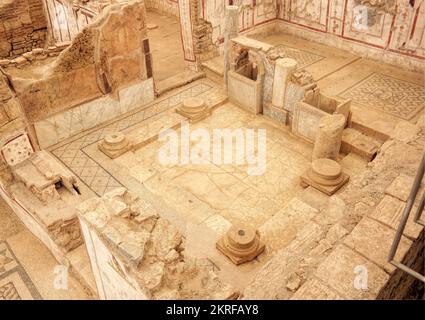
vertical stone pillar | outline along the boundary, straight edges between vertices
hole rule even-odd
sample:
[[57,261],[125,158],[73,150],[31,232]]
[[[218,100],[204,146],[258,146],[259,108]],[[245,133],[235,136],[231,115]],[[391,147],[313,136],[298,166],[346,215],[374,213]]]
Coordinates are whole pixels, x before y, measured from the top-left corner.
[[231,48],[230,43],[231,39],[237,36],[238,30],[238,6],[232,5],[226,7],[225,27],[224,38],[224,84],[226,89],[227,87],[228,76],[227,74],[230,69],[231,64],[230,59],[231,59],[230,54],[230,50]]
[[197,0],[179,0],[179,10],[181,33],[182,43],[185,63],[188,68],[192,70],[197,70],[197,63],[195,54],[194,50],[193,27],[198,18],[197,6]]
[[319,125],[319,129],[316,138],[313,151],[313,160],[323,158],[331,159],[336,161],[340,150],[342,138],[342,134],[345,126],[345,117],[340,114],[335,114],[333,115],[325,116],[321,118]]
[[296,60],[289,58],[282,58],[277,60],[275,66],[273,86],[272,99],[272,105],[278,108],[283,109],[285,100],[286,88],[293,71],[297,69],[297,64]]

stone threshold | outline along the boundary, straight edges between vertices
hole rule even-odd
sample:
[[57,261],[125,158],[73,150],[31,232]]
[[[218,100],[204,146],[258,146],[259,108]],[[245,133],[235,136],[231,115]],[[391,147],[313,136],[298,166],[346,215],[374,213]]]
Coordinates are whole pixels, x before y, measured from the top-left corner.
[[201,72],[197,72],[190,70],[184,72],[163,80],[156,83],[156,91],[155,89],[156,96],[160,96],[172,90],[183,86],[200,79],[205,77],[205,73]]

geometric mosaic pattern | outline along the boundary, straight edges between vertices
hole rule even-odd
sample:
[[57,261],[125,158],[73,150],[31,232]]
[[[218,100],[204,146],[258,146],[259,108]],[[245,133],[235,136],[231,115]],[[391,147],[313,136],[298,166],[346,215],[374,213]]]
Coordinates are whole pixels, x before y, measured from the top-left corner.
[[9,272],[19,266],[18,262],[16,261],[8,247],[7,247],[5,242],[1,242],[3,243],[0,243],[0,277],[5,274]]
[[300,70],[300,68],[304,68],[312,64],[324,59],[324,57],[307,51],[302,50],[289,47],[285,45],[278,45],[269,51],[268,54],[277,53],[281,56],[287,58],[291,58],[297,61],[297,66]]
[[[28,300],[28,298],[37,299],[43,299],[29,277],[17,259],[6,241],[1,241],[0,244],[0,300],[19,300],[22,298],[19,291],[20,289]],[[18,290],[17,287],[21,288]]]
[[204,83],[199,83],[184,90],[161,101],[124,118],[116,121],[104,127],[98,129],[84,136],[50,151],[62,162],[93,191],[99,196],[123,185],[110,174],[95,161],[84,152],[84,148],[101,140],[109,133],[120,131],[140,123],[156,115],[166,111],[176,106],[185,99],[189,97],[193,97],[207,92],[213,88],[209,85]]
[[13,283],[14,282],[8,282],[8,283],[0,287],[0,300],[22,300],[18,292]]
[[374,73],[360,83],[340,94],[341,98],[350,99],[356,103],[379,110],[405,120],[410,120],[420,111],[424,108],[425,100],[425,87],[385,75],[378,73]]

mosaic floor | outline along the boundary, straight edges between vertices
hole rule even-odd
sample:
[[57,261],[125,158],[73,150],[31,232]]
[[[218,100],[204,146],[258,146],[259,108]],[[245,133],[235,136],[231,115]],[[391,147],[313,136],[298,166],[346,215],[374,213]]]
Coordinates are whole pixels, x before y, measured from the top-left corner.
[[364,59],[351,53],[327,46],[307,41],[297,37],[277,32],[266,36],[260,35],[254,37],[269,44],[285,48],[291,48],[286,54],[300,61],[300,65],[312,74],[324,94],[352,100],[352,105],[359,108],[362,114],[357,114],[357,119],[366,120],[365,124],[383,120],[397,123],[400,119],[414,122],[418,115],[425,105],[425,80],[423,74],[410,72],[396,67]]
[[367,107],[376,109],[406,120],[412,119],[418,112],[424,108],[425,102],[425,88],[422,86],[379,73],[374,73],[363,81],[339,95],[346,99],[351,99],[353,102],[361,104]]
[[117,180],[84,151],[84,148],[101,140],[109,133],[123,130],[148,120],[154,116],[166,111],[178,105],[184,98],[197,96],[204,94],[213,89],[213,86],[203,81],[197,81],[194,85],[190,85],[181,91],[153,104],[142,110],[108,125],[57,148],[51,150],[54,155],[59,159],[72,171],[93,191],[100,196],[114,188],[122,186]]
[[42,297],[24,269],[17,259],[6,241],[2,241],[0,244],[0,300],[42,299]]
[[[287,203],[295,199],[299,190],[298,176],[309,166],[311,157],[311,146],[299,141],[262,118],[253,116],[230,104],[217,108],[212,117],[198,125],[211,125],[232,128],[253,128],[266,126],[268,138],[267,173],[260,177],[247,176],[246,167],[218,166],[212,163],[199,167],[194,166],[163,168],[155,162],[159,144],[154,142],[133,153],[129,153],[107,163],[100,157],[97,143],[109,133],[119,131],[130,131],[171,110],[187,97],[201,96],[205,97],[212,96],[217,88],[211,81],[203,79],[176,90],[140,110],[133,110],[131,114],[118,118],[98,128],[75,136],[49,149],[53,154],[77,175],[88,188],[99,196],[117,187],[128,186],[125,180],[127,176],[110,164],[122,169],[138,182],[133,187],[143,185],[149,192],[164,198],[168,205],[173,208],[172,213],[178,212],[182,220],[195,222],[219,234],[230,224],[243,221],[257,228],[274,225],[272,218]],[[284,44],[287,55],[299,60],[301,65],[310,71],[316,79],[325,78],[319,84],[325,93],[329,90],[333,95],[352,99],[354,104],[362,106],[363,110],[373,109],[381,116],[390,115],[395,118],[409,120],[421,111],[424,101],[424,87],[409,81],[408,77],[390,77],[368,66],[362,69],[354,63],[347,71],[347,66],[358,58],[349,55],[339,56],[320,50],[315,51],[302,46]],[[51,284],[38,278],[34,270],[29,271],[25,264],[18,261],[15,247],[0,237],[0,299],[38,299],[60,296],[51,290]],[[77,289],[70,298],[83,296]],[[25,235],[27,246],[32,236]],[[195,233],[193,237],[198,239],[201,234]],[[279,233],[276,238],[282,238]],[[218,256],[215,261],[221,261]]]
[[280,46],[276,46],[273,50],[284,53],[286,57],[294,59],[298,62],[298,68],[305,68],[326,58],[322,56],[309,51],[302,50],[294,48],[284,45],[278,45]]
[[228,102],[214,111],[210,117],[191,126],[190,130],[205,129],[213,136],[213,130],[218,128],[231,130],[240,129],[243,133],[248,128],[252,129],[261,128],[267,130],[265,162],[265,173],[257,176],[249,174],[248,170],[250,166],[246,163],[239,165],[235,163],[229,164],[218,164],[210,159],[207,163],[201,165],[193,164],[184,165],[178,164],[172,166],[164,165],[158,160],[158,153],[164,142],[156,141],[131,153],[126,153],[113,161],[121,167],[127,168],[130,174],[154,194],[160,197],[184,219],[186,223],[198,224],[206,220],[210,227],[215,228],[231,223],[243,222],[258,228],[284,206],[295,194],[303,189],[299,184],[298,177],[309,167],[312,148],[309,144],[290,136],[287,131],[275,128],[271,120],[253,115]]
[[67,276],[68,289],[59,289],[55,288],[58,273],[54,272],[59,264],[48,249],[29,231],[25,227],[19,220],[4,200],[0,197],[0,300],[18,300],[59,299],[91,299],[78,281],[71,275]]

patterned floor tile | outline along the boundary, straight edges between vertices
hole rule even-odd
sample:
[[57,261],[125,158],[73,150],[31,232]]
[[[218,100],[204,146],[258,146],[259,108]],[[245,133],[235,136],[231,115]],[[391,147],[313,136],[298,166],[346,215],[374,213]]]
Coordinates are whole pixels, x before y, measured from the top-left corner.
[[425,100],[425,88],[422,86],[379,73],[375,73],[370,76],[358,84],[339,95],[346,99],[351,99],[353,102],[388,113],[396,117],[407,120],[411,119],[420,111],[424,108]]
[[82,150],[86,147],[101,140],[108,134],[114,132],[123,130],[140,123],[160,113],[165,112],[179,104],[185,98],[197,96],[214,88],[212,86],[204,83],[198,83],[167,98],[156,103],[125,118],[116,121],[102,128],[100,128],[86,135],[56,149],[51,152],[72,171],[76,175],[93,191],[98,195],[101,196],[105,193],[122,186],[111,174],[101,167],[95,160],[88,157]]
[[24,269],[17,259],[6,241],[2,241],[0,244],[0,300],[10,300],[33,299],[42,299],[42,297]]
[[17,290],[13,282],[9,282],[4,285],[0,287],[0,300],[22,300],[22,299]]

